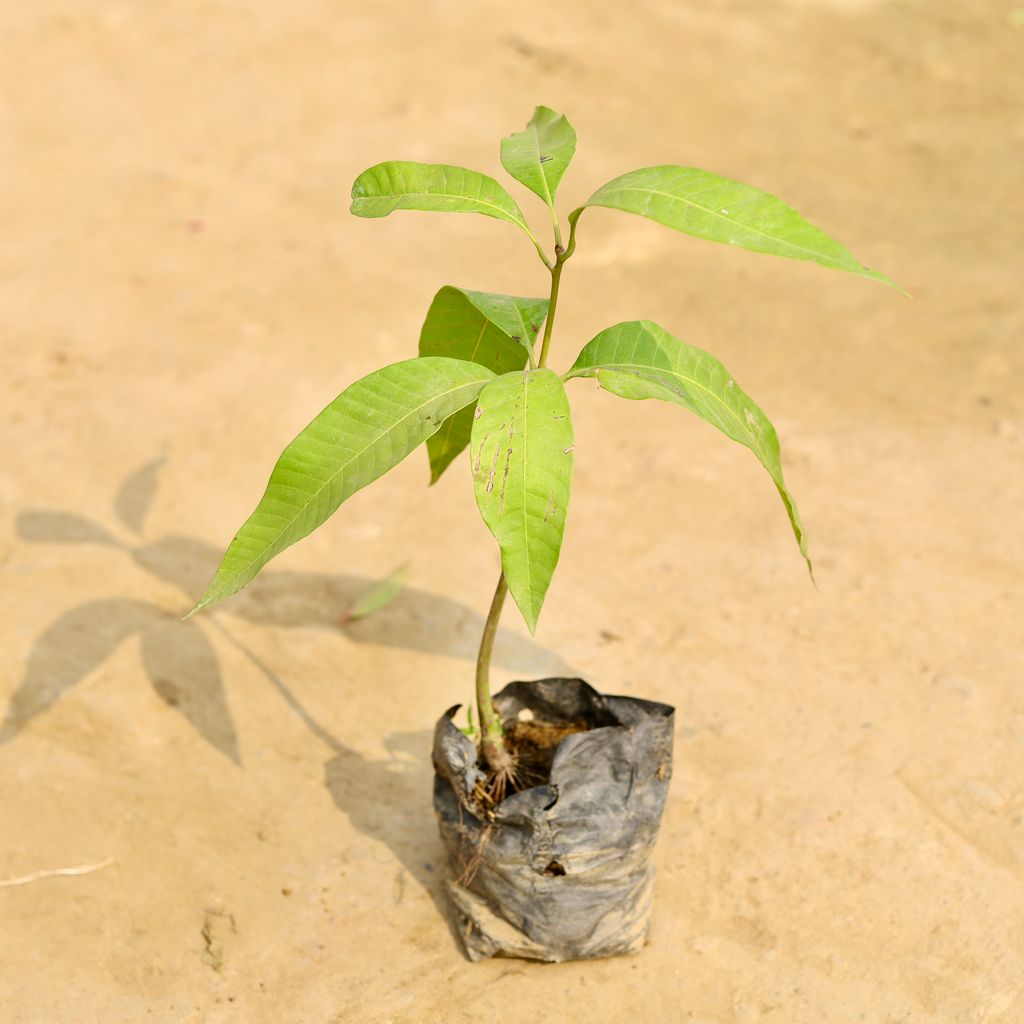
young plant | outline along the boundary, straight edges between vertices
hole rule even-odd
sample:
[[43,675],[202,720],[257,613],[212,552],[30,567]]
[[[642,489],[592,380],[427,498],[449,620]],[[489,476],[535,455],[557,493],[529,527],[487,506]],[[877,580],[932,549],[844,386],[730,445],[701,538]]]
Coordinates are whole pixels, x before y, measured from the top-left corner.
[[548,365],[562,272],[576,250],[579,219],[589,207],[606,207],[636,214],[691,235],[755,251],[804,260],[892,284],[883,274],[865,268],[841,245],[771,194],[709,172],[670,164],[632,171],[608,182],[568,215],[569,235],[564,242],[555,202],[558,186],[576,148],[576,134],[566,117],[539,106],[525,129],[502,140],[500,154],[504,170],[542,200],[550,212],[555,247],[549,257],[512,196],[493,177],[460,167],[400,161],[381,162],[360,174],[353,185],[351,213],[370,219],[404,210],[477,213],[513,224],[529,238],[551,279],[547,298],[524,298],[445,286],[434,296],[421,332],[418,357],[386,366],[351,384],[284,448],[260,502],[231,543],[207,591],[190,614],[234,594],[248,584],[270,559],[321,525],[352,494],[374,481],[426,441],[432,484],[467,447],[479,512],[500,546],[501,570],[482,635],[476,669],[476,696],[481,750],[489,768],[499,776],[513,773],[513,760],[490,695],[489,668],[497,624],[509,591],[533,633],[559,556],[571,491],[574,439],[566,381],[593,377],[608,392],[628,400],[661,399],[689,410],[753,452],[778,489],[801,554],[811,570],[806,539],[795,503],[784,481],[778,438],[770,421],[716,358],[647,320],[623,322],[599,332],[561,375]]

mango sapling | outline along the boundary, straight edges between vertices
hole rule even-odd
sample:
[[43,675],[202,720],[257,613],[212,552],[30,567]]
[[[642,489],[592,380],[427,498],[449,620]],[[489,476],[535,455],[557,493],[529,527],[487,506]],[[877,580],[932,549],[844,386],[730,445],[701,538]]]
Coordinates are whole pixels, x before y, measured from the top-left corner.
[[[383,367],[350,385],[287,445],[254,512],[237,533],[194,613],[243,589],[270,559],[323,524],[343,502],[426,442],[431,484],[466,450],[479,512],[499,545],[501,568],[480,644],[475,677],[476,721],[460,733],[443,717],[434,746],[439,788],[434,799],[450,851],[463,870],[451,893],[466,923],[470,955],[501,953],[548,959],[596,956],[638,948],[646,931],[651,877],[649,859],[670,771],[671,708],[623,698],[603,697],[579,681],[551,680],[509,686],[496,700],[490,693],[489,669],[496,630],[509,592],[533,633],[559,557],[570,498],[575,443],[566,382],[592,377],[610,394],[632,400],[659,399],[689,410],[753,453],[778,490],[801,554],[811,569],[803,525],[784,479],[777,435],[770,421],[717,359],[647,319],[619,323],[596,334],[562,373],[549,367],[562,273],[576,251],[580,218],[589,208],[604,207],[637,214],[684,233],[758,252],[805,260],[891,284],[887,277],[860,264],[846,249],[771,194],[706,171],[669,164],[632,171],[605,184],[568,215],[568,236],[564,239],[555,201],[561,180],[576,150],[576,134],[565,117],[539,106],[525,129],[502,140],[500,154],[504,170],[543,201],[552,219],[553,249],[549,256],[511,195],[493,177],[460,167],[400,161],[380,163],[359,174],[352,188],[351,213],[368,219],[399,210],[471,212],[508,222],[526,235],[549,276],[547,298],[525,298],[445,286],[435,296],[422,327],[418,357]],[[619,899],[603,867],[589,869],[565,822],[552,829],[552,807],[569,801],[563,776],[587,762],[586,727],[599,727],[620,744],[608,757],[635,756],[644,729],[654,729],[651,787],[640,810],[638,846],[626,848],[628,907],[614,928],[593,911],[593,892]],[[535,862],[520,884],[502,867],[488,864],[484,846],[513,819],[530,822],[522,842]],[[538,774],[513,726],[534,716],[531,701],[548,714],[555,750]],[[530,913],[522,902],[538,898],[539,875],[556,916]],[[595,816],[605,813],[607,799],[587,803]],[[557,838],[569,845],[546,861]],[[590,886],[585,913],[577,895]],[[548,844],[537,861],[538,835]]]

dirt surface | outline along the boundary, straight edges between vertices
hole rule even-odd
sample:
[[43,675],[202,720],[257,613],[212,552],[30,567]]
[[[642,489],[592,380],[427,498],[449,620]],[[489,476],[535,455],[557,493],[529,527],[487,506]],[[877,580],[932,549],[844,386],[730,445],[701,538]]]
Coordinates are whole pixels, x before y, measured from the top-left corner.
[[[0,6],[0,329],[4,352],[0,478],[0,739],[0,881],[113,859],[93,872],[0,886],[0,1018],[7,1024],[447,1022],[576,1022],[1017,1024],[1024,1019],[1024,343],[1024,7],[1016,0],[675,0],[542,4],[193,0],[173,4],[5,2]],[[496,682],[571,670],[603,688],[678,706],[677,770],[659,848],[660,892],[651,942],[639,957],[585,964],[466,963],[439,907],[443,870],[430,805],[429,734],[437,714],[470,694],[472,653],[496,572],[496,551],[475,509],[465,463],[428,492],[426,459],[417,454],[276,563],[242,599],[184,625],[177,619],[202,588],[286,440],[345,385],[376,366],[413,355],[421,316],[441,284],[543,295],[545,272],[514,228],[489,219],[402,214],[374,223],[346,215],[349,183],[362,168],[387,157],[448,161],[498,173],[497,139],[523,125],[537,101],[567,111],[582,141],[561,188],[567,204],[631,167],[682,161],[774,190],[914,294],[913,301],[860,278],[699,242],[621,213],[588,212],[563,283],[554,366],[606,324],[644,316],[715,352],[774,419],[812,543],[820,590],[809,585],[772,486],[749,454],[675,408],[620,401],[578,381],[576,475],[565,549],[535,642],[510,614],[499,642]],[[412,587],[389,610],[340,630],[335,623],[357,592],[407,559]]]

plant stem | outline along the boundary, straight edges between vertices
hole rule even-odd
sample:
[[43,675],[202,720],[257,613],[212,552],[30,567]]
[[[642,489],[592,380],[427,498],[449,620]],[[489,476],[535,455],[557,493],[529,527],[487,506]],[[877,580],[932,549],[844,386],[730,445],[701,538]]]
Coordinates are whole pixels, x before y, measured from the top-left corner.
[[476,695],[482,747],[486,760],[491,767],[497,769],[505,749],[503,726],[491,699],[489,673],[491,658],[495,636],[508,588],[503,571],[499,577],[482,635],[476,670]]
[[[490,665],[495,636],[508,589],[506,577],[501,571],[483,631],[476,667],[476,697],[483,755],[486,763],[492,770],[499,771],[511,765],[511,758],[505,742],[502,722],[494,707],[490,691]],[[575,248],[575,224],[571,225],[569,249],[562,248],[556,219],[556,258],[553,265],[544,260],[551,273],[551,282],[548,311],[538,367],[545,367],[547,360],[557,304],[562,267]]]
[[560,245],[556,249],[557,256],[555,264],[551,271],[551,286],[548,313],[546,321],[540,356],[538,365],[542,367],[546,366],[547,359],[557,305],[561,273],[565,259],[565,255]]

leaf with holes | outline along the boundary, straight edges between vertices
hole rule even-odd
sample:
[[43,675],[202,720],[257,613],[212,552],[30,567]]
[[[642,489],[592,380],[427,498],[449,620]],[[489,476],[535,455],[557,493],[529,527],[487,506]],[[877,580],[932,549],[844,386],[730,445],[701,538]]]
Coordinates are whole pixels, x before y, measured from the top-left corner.
[[494,378],[493,372],[474,362],[430,356],[397,363],[367,375],[342,392],[285,449],[273,471],[264,496],[231,543],[207,591],[190,614],[242,590],[270,559],[321,525],[352,494],[387,472],[437,430],[448,416],[475,401],[485,383]]
[[[547,314],[548,300],[477,292],[446,286],[439,291],[432,302],[420,334],[419,351],[421,356],[444,356],[474,361],[499,374],[524,368],[533,349],[533,342]],[[447,467],[469,443],[473,417],[473,408],[468,407],[448,417],[438,432],[427,440],[432,485]]]
[[763,412],[739,387],[723,365],[707,352],[684,343],[651,321],[633,321],[616,325],[601,332],[583,348],[567,377],[596,377],[603,388],[619,396],[633,400],[657,398],[683,406],[753,452],[772,478],[783,501],[802,555],[811,570],[806,538],[796,505],[784,482],[779,443],[775,429]]
[[576,146],[576,133],[566,118],[545,106],[538,106],[525,130],[506,137],[501,143],[501,163],[510,175],[537,195],[552,209],[559,183],[574,154]]
[[807,221],[791,207],[767,192],[706,171],[674,165],[666,165],[631,171],[602,186],[568,218],[574,226],[585,208],[595,206],[613,208],[640,215],[685,233],[753,251],[815,262],[821,265],[871,278],[898,288],[889,278],[860,264],[843,245]]
[[507,373],[491,381],[480,393],[472,429],[471,454],[476,500],[484,521],[500,545],[503,570],[511,592],[532,634],[559,557],[571,487],[574,440],[568,400],[560,377],[548,368]]

